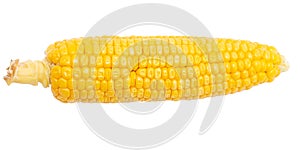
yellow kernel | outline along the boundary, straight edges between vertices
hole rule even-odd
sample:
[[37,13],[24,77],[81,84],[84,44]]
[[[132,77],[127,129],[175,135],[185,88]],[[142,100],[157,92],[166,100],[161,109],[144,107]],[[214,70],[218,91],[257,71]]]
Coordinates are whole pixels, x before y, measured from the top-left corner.
[[151,79],[154,77],[154,69],[152,68],[147,68],[147,77]]
[[110,68],[105,68],[105,76],[104,74],[105,80],[111,80],[112,72]]
[[51,85],[52,89],[55,89],[59,87],[58,83],[58,79],[54,78],[52,78],[51,81]]
[[229,88],[233,88],[236,87],[236,83],[234,79],[229,79],[228,82],[228,86]]
[[251,81],[250,78],[247,78],[243,80],[243,84],[246,88],[247,87],[251,85]]
[[242,87],[242,80],[241,79],[237,79],[236,82],[236,87]]
[[204,76],[199,76],[198,79],[198,87],[200,87],[204,85]]
[[73,85],[73,80],[71,79],[70,78],[67,82],[67,86],[69,89],[73,89],[74,88]]
[[231,57],[229,52],[225,52],[223,55],[223,58],[225,62],[229,62]]
[[207,85],[205,86],[204,87],[204,93],[207,95],[211,95],[211,86]]
[[249,75],[247,70],[242,70],[241,73],[241,78],[243,78],[243,79],[248,77],[248,75]]
[[256,72],[260,72],[261,70],[261,62],[257,60],[256,60],[254,61],[253,62],[253,66],[256,71]]
[[106,96],[111,98],[115,96],[113,91],[109,90],[106,92]]
[[261,53],[261,49],[254,49],[252,52],[254,60],[255,59],[260,59],[262,55]]
[[60,60],[60,65],[63,66],[70,66],[71,62],[71,59],[69,55],[65,55],[61,57]]
[[106,67],[111,67],[112,65],[111,57],[107,55],[105,56],[104,57],[104,62],[103,66]]
[[100,89],[101,83],[99,80],[96,80],[95,83],[95,89],[98,90]]
[[238,69],[239,71],[243,71],[244,69],[244,62],[242,60],[238,60],[237,65],[238,65]]
[[139,98],[143,98],[144,94],[144,89],[140,88],[142,89],[138,89],[137,94],[138,99]]
[[249,67],[248,73],[249,71],[249,76],[252,76],[256,74],[257,73],[254,68],[255,67],[251,67],[250,69]]
[[199,65],[201,61],[201,57],[198,55],[194,55],[194,63],[195,65]]
[[258,76],[257,75],[253,75],[251,78],[251,82],[255,84],[255,82],[256,84],[258,80]]
[[245,55],[243,51],[239,51],[238,54],[239,59],[244,59],[245,57]]
[[137,75],[141,76],[142,77],[146,77],[147,73],[145,68],[142,68],[137,70]]
[[179,94],[177,90],[173,90],[171,96],[171,98],[176,100],[177,99],[179,98]]
[[169,76],[170,79],[174,79],[176,75],[176,72],[174,68],[168,68]]
[[137,96],[137,88],[133,87],[130,88],[131,97],[134,98]]
[[204,75],[204,85],[209,85],[210,81],[210,76],[206,75]]
[[168,69],[167,68],[163,68],[162,71],[162,78],[164,79],[168,79]]
[[178,86],[178,84],[176,80],[172,80],[171,88],[172,90],[176,90]]
[[261,61],[261,71],[266,71],[266,66],[267,68],[266,63],[265,61]]
[[103,67],[103,57],[102,56],[98,56],[96,62],[96,66],[99,67]]
[[101,91],[107,91],[108,87],[108,84],[106,80],[103,80],[101,83]]
[[61,76],[61,67],[59,66],[54,66],[53,68],[52,66],[51,72],[51,76],[55,78],[60,78]]
[[207,73],[206,69],[207,71],[206,65],[204,63],[200,63],[200,66],[199,67],[201,75],[205,75]]
[[231,61],[236,61],[238,58],[238,54],[234,51],[232,51],[231,54]]
[[70,90],[67,88],[59,88],[59,92],[58,90],[59,94],[60,95],[65,98],[67,99],[70,95]]
[[66,88],[67,86],[67,80],[63,78],[60,78],[58,81],[58,86],[61,88]]
[[268,78],[273,80],[276,76],[277,74],[276,70],[274,67],[273,69],[267,72],[267,76]]
[[151,80],[149,78],[145,78],[143,82],[144,82],[143,86],[145,89],[149,88],[151,84]]
[[136,78],[136,73],[135,72],[131,72],[130,75],[130,84],[131,86],[135,86]]
[[104,77],[105,73],[104,68],[99,68],[97,71],[97,76],[99,80],[104,80]]
[[225,62],[224,65],[226,72],[227,73],[231,73],[231,64],[229,62]]
[[235,72],[231,74],[232,78],[236,80],[239,79],[240,79],[241,75],[240,72]]
[[162,75],[161,68],[156,68],[155,71],[155,78],[157,79],[161,78],[161,73]]
[[170,89],[172,84],[170,79],[166,79],[164,85],[166,89]]
[[145,89],[144,93],[144,97],[145,99],[149,99],[151,97],[151,93],[150,89]]
[[237,63],[235,62],[231,62],[230,65],[230,69],[232,73],[236,72],[238,69],[237,70],[238,66],[237,68]]
[[143,86],[143,78],[139,76],[137,76],[136,83],[136,88],[142,88]]

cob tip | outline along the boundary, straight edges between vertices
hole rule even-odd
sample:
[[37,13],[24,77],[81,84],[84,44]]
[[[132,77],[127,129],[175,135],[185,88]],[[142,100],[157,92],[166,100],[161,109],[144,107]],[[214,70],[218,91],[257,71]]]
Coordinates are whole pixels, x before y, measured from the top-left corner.
[[290,67],[288,62],[284,56],[282,54],[281,56],[281,61],[282,59],[280,66],[279,64],[279,68],[281,72],[285,72],[288,71],[289,67]]
[[10,85],[12,83],[18,83],[25,84],[38,85],[38,81],[39,82],[45,87],[48,87],[49,85],[49,75],[50,69],[48,65],[45,61],[41,61],[37,60],[38,61],[33,61],[29,60],[24,62],[20,62],[19,59],[15,59],[17,60],[11,60],[10,65],[7,69],[7,75],[3,77],[7,84],[8,85]]
[[15,59],[17,60],[11,60],[10,65],[6,70],[7,70],[7,75],[2,78],[6,81],[7,85],[9,85],[14,81],[15,73],[17,69],[17,67],[19,63],[19,59]]

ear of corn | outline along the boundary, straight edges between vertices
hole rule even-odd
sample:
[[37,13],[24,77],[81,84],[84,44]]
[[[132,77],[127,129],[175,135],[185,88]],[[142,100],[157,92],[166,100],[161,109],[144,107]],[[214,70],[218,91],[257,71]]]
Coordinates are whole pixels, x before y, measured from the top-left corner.
[[50,84],[54,96],[59,100],[63,102],[99,102],[108,103],[138,101],[196,99],[238,92],[259,84],[273,81],[282,71],[286,71],[288,66],[284,59],[277,51],[274,47],[249,41],[226,39],[216,39],[201,37],[173,36],[156,36],[142,37],[136,36],[128,37],[102,36],[100,37],[90,37],[73,39],[60,41],[50,45],[45,52],[47,58],[43,61],[29,61],[21,63],[18,61],[13,61],[8,69],[8,75],[4,77],[8,84],[13,82],[30,84],[35,85],[40,81],[45,88]]

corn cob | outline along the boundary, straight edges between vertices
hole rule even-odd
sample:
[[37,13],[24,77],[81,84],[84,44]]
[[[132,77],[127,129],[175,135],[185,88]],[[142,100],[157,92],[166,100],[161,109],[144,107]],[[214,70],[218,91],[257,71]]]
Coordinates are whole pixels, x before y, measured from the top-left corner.
[[51,83],[52,94],[60,101],[69,103],[74,102],[96,102],[109,103],[139,101],[174,100],[198,99],[213,96],[233,93],[244,90],[265,82],[270,82],[282,72],[288,70],[288,65],[284,58],[277,51],[274,47],[262,44],[242,40],[222,39],[217,39],[202,37],[176,36],[133,36],[129,37],[107,36],[101,36],[99,37],[86,37],[60,41],[50,45],[45,52],[46,58],[41,61],[33,61],[19,62],[19,60],[14,60],[7,69],[8,74],[4,78],[8,85],[14,82],[19,83],[37,85],[39,81],[44,87],[48,87]]

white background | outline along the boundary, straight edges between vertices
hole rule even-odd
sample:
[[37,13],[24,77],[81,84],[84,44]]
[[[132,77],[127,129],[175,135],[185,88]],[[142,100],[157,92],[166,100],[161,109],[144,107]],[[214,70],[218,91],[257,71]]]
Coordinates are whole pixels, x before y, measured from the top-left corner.
[[[170,0],[153,0],[153,2],[168,4],[182,8],[197,17],[210,31],[214,37],[223,37],[255,41],[276,46],[281,54],[285,55],[291,66],[289,71],[281,75],[273,82],[257,86],[247,91],[226,96],[223,107],[218,119],[211,129],[203,135],[198,134],[199,128],[208,103],[209,99],[199,100],[198,110],[190,124],[181,134],[171,141],[154,149],[255,149],[300,149],[300,103],[299,96],[300,72],[299,45],[300,25],[299,18],[300,10],[297,1],[263,1],[259,0],[243,1],[237,1],[229,0],[225,1],[209,0],[204,0],[197,3],[186,0],[174,2]],[[0,81],[0,149],[103,149],[120,149],[100,139],[91,132],[81,119],[75,104],[63,104],[53,98],[50,88],[45,89],[41,86],[20,85],[14,84],[8,87],[4,81]],[[24,60],[31,59],[43,59],[44,51],[50,43],[60,40],[76,37],[84,36],[91,27],[100,19],[106,15],[120,8],[143,2],[136,0],[118,1],[114,0],[98,1],[60,1],[52,0],[47,2],[41,1],[31,1],[12,0],[0,3],[0,76],[6,75],[5,69],[9,64],[10,59],[20,58]],[[140,34],[160,34],[168,32],[150,29]],[[133,30],[132,34],[140,33]]]

